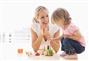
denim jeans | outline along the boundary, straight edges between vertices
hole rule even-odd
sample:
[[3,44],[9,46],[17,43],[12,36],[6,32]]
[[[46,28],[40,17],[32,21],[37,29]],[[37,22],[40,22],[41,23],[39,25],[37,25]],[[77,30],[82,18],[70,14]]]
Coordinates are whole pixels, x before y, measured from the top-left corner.
[[70,50],[74,50],[74,52],[78,54],[82,53],[85,49],[85,47],[80,44],[80,43],[75,40],[68,38],[62,38],[61,41],[62,46],[61,49],[66,52]]

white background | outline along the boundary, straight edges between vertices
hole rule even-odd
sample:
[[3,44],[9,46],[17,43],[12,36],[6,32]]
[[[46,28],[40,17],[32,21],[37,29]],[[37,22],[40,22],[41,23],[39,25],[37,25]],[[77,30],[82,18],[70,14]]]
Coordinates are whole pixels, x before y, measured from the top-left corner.
[[[89,27],[88,23],[89,25],[88,18],[88,0],[62,0],[63,1],[59,0],[43,0],[45,1],[41,0],[7,0],[9,1],[5,0],[1,0],[0,3],[0,51],[1,49],[0,54],[0,58],[1,60],[5,58],[5,56],[7,60],[8,58],[5,54],[11,54],[9,53],[8,52],[11,51],[12,46],[11,48],[12,44],[13,45],[13,49],[22,48],[22,47],[26,49],[30,49],[28,50],[32,49],[31,46],[31,37],[30,40],[26,40],[23,35],[25,35],[25,37],[29,37],[26,35],[28,35],[27,33],[31,34],[30,33],[30,28],[32,21],[33,15],[34,17],[34,12],[37,7],[41,5],[42,6],[48,7],[46,8],[50,11],[49,12],[50,17],[52,13],[56,8],[66,8],[69,12],[72,18],[73,23],[74,23],[79,27],[82,34],[83,35],[84,35],[86,42],[86,50],[84,54],[85,54],[84,57],[86,58],[84,58],[85,60],[88,56],[88,45],[89,47],[88,43],[89,45],[88,39],[89,41],[88,35],[89,37],[89,30],[88,25]],[[13,40],[11,40],[12,42],[11,47],[10,45],[8,42],[9,42],[8,37],[9,39],[8,35],[9,33],[14,34],[15,34],[15,38],[16,36],[15,32],[16,33],[22,35],[21,37],[20,35],[20,41],[18,38],[18,42],[16,39],[13,43]],[[5,34],[6,35],[5,40],[3,40],[3,34]],[[5,50],[6,50],[8,51],[6,53],[2,52]],[[3,44],[6,43],[5,45]],[[9,58],[10,59],[11,55]],[[22,32],[24,33],[21,33]],[[14,36],[13,37],[14,39]],[[11,49],[8,49],[9,48]]]

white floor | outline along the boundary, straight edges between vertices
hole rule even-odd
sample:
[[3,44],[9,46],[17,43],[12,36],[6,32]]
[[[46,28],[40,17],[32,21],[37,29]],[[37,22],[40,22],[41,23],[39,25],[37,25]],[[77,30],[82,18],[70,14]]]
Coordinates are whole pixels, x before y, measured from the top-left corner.
[[[12,33],[11,35],[7,33],[4,35],[2,34],[1,38],[0,36],[0,61],[29,61],[30,60],[35,61],[39,60],[37,61],[43,61],[44,60],[48,61],[52,60],[59,61],[68,61],[70,60],[66,60],[59,56],[60,51],[55,55],[51,57],[40,56],[36,57],[38,56],[32,56],[28,57],[25,53],[27,51],[32,51],[31,44],[31,39],[28,38],[30,38],[29,33],[28,33],[24,32],[26,33]],[[88,59],[88,47],[87,45],[85,52],[83,52],[83,53],[78,55],[78,60],[71,60],[74,61],[87,61]],[[17,49],[18,49],[21,48],[23,49],[23,54],[22,55],[18,54]],[[88,46],[88,43],[87,44]]]
[[[47,57],[41,56],[37,57],[33,56],[29,57],[25,54],[25,51],[31,50],[30,47],[31,47],[28,42],[24,42],[20,43],[21,42],[16,42],[12,41],[14,42],[0,42],[0,61],[27,61],[31,60],[36,61],[36,60],[40,61],[44,60],[48,61],[53,60],[58,61],[62,60],[63,61],[68,61],[70,60],[66,60],[59,56],[59,54],[55,55],[52,57]],[[86,54],[88,54],[86,50],[85,52],[79,55],[78,56],[78,60],[72,60],[75,61],[81,61],[85,60],[86,61],[88,59],[88,55]],[[18,54],[17,51],[18,48],[23,48],[24,50],[23,51],[23,55]],[[19,41],[18,39],[17,41]]]

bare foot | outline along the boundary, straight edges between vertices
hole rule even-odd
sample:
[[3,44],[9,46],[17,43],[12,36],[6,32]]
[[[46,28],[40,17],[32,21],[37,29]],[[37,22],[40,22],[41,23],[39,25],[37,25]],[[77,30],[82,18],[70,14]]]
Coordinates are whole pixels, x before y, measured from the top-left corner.
[[60,56],[63,57],[67,55],[64,51],[61,51]]
[[64,56],[65,59],[72,60],[77,60],[78,58],[77,54],[72,54],[74,55],[68,55]]

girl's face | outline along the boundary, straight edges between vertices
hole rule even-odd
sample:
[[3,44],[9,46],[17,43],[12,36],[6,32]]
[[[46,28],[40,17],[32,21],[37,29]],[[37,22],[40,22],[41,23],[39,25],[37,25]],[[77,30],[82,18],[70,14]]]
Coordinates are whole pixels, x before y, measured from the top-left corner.
[[64,27],[64,20],[62,19],[60,19],[54,23],[57,23],[55,24],[62,27],[63,29]]
[[48,25],[49,21],[49,19],[48,12],[46,10],[42,10],[41,12],[40,10],[38,17],[38,22],[39,20],[40,25]]

